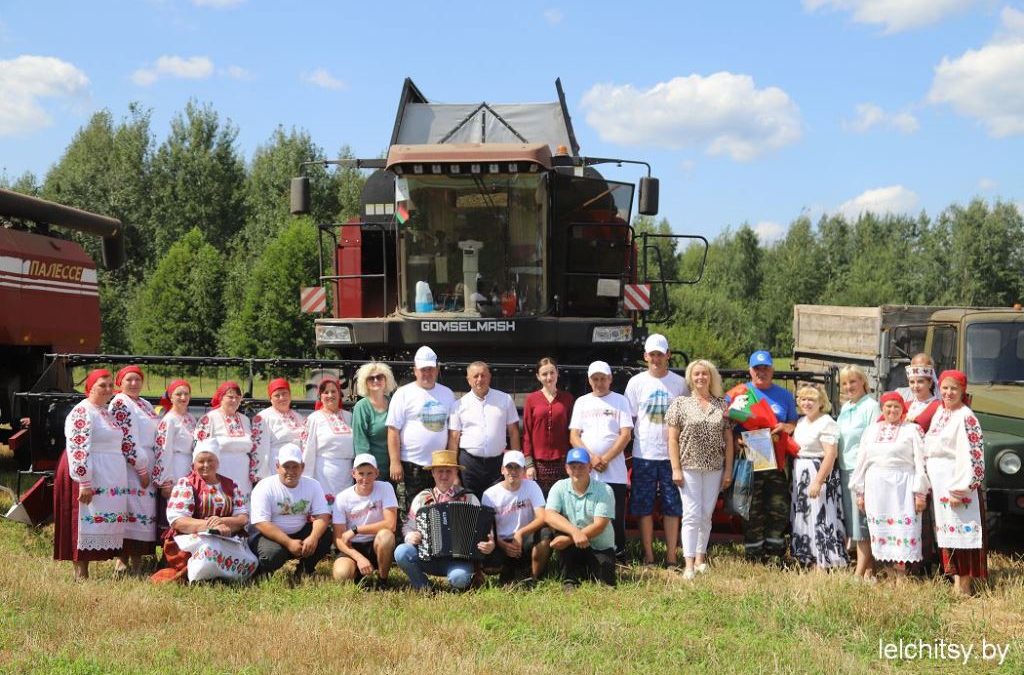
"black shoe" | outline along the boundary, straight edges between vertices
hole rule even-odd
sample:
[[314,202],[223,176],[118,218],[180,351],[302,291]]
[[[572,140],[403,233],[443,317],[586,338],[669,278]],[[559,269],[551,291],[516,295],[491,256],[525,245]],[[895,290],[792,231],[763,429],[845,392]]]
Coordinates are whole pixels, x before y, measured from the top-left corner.
[[536,580],[532,577],[526,577],[520,581],[515,584],[515,588],[519,590],[527,591],[531,591],[535,589],[537,584]]
[[564,581],[562,585],[562,590],[566,593],[572,593],[576,591],[579,585],[578,582],[570,581]]

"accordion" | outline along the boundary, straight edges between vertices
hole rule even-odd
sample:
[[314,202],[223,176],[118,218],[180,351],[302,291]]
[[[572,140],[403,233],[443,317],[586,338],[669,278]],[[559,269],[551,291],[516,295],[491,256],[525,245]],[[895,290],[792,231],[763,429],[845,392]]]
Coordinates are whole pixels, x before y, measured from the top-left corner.
[[423,506],[415,516],[418,530],[422,536],[418,549],[419,559],[426,560],[441,558],[449,558],[467,560],[479,560],[485,557],[478,549],[477,544],[486,540],[493,529],[495,512],[493,508],[458,502],[447,502]]

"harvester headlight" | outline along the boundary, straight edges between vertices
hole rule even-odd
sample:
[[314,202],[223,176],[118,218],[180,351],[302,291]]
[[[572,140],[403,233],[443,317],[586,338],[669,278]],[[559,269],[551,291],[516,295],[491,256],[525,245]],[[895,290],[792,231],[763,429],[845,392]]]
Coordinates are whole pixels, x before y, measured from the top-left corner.
[[321,325],[316,327],[315,331],[317,344],[331,345],[334,344],[353,344],[352,330],[350,326],[344,325]]
[[1007,475],[1014,475],[1021,471],[1022,465],[1022,461],[1021,456],[1012,450],[1008,450],[1001,455],[997,461],[997,465],[1000,471]]
[[626,343],[632,341],[633,331],[633,326],[598,326],[593,329],[592,338],[592,342],[597,343]]

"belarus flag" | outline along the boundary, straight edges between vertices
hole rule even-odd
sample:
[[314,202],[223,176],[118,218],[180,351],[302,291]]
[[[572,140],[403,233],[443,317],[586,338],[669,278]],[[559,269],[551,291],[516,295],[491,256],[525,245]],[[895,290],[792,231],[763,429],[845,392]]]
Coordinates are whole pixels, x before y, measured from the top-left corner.
[[[728,413],[730,419],[740,424],[745,430],[772,429],[778,424],[778,420],[766,396],[755,387],[742,383],[729,390],[726,395],[726,400],[731,403]],[[796,456],[800,448],[787,432],[781,432],[772,435],[778,468],[782,469],[785,465],[785,454]]]

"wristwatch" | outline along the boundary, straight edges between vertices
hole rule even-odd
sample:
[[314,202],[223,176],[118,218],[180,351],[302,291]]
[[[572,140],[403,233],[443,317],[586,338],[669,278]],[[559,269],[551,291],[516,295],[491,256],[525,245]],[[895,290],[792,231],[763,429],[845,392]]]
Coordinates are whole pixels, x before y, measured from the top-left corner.
[[358,526],[356,525],[351,528],[351,531],[353,534],[354,535],[358,534]]

